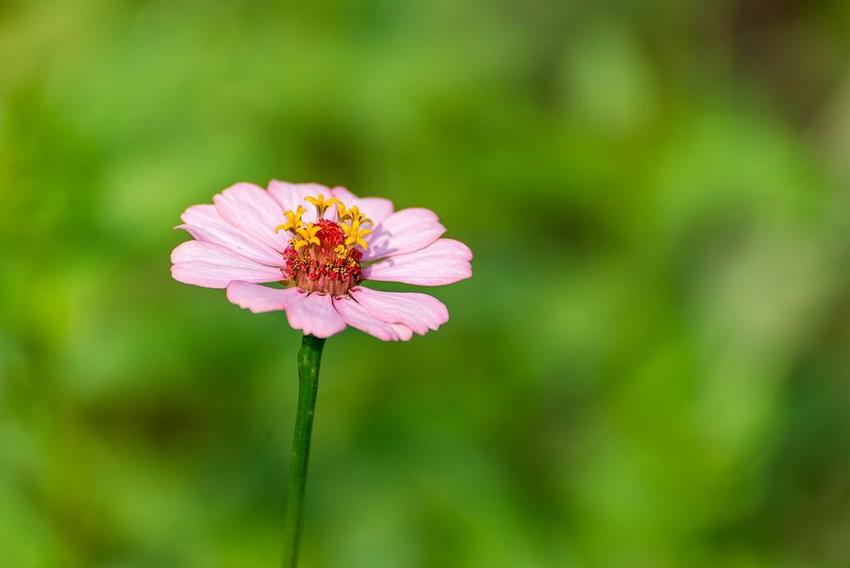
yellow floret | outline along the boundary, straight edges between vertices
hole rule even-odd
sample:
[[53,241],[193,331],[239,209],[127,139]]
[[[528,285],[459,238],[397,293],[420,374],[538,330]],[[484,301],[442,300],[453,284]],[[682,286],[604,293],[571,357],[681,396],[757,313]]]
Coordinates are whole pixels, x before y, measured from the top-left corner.
[[343,224],[342,228],[347,237],[345,243],[347,245],[360,245],[364,250],[369,248],[363,237],[373,232],[371,229],[363,228],[360,227],[361,222],[358,218],[349,223]]
[[346,210],[344,206],[340,205],[339,208],[339,218],[342,220],[349,219],[353,221],[357,221],[361,224],[366,223],[373,224],[372,220],[365,217],[365,216],[359,209],[356,205]]
[[296,231],[302,224],[302,216],[306,211],[300,204],[295,212],[287,210],[283,212],[287,219],[286,223],[279,225],[275,227],[275,232],[279,232],[281,230],[289,230]]
[[321,228],[310,222],[306,227],[300,227],[296,229],[296,233],[302,238],[295,242],[294,246],[296,250],[304,246],[311,244],[321,245],[321,242],[317,235],[318,232]]
[[336,198],[325,199],[324,194],[320,194],[315,197],[306,197],[305,200],[311,203],[316,207],[317,213],[317,219],[321,219],[323,217],[324,213],[331,205],[340,203],[340,201]]

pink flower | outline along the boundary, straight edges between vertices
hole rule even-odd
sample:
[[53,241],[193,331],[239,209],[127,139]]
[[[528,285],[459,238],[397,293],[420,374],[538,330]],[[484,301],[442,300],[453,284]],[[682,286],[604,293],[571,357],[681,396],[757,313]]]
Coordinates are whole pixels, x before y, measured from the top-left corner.
[[[180,282],[210,288],[226,288],[228,300],[255,313],[284,310],[291,326],[322,339],[341,332],[349,325],[383,340],[409,340],[413,333],[424,334],[449,320],[446,305],[428,294],[378,291],[361,285],[364,280],[403,282],[411,285],[434,286],[449,284],[471,277],[471,250],[459,241],[441,238],[445,230],[434,212],[416,207],[395,212],[391,201],[380,198],[358,198],[342,186],[332,189],[316,184],[292,184],[272,180],[267,191],[250,183],[239,183],[214,196],[213,203],[189,207],[181,217],[181,226],[195,238],[176,247],[172,254],[172,276]],[[283,288],[260,285],[281,282]]]

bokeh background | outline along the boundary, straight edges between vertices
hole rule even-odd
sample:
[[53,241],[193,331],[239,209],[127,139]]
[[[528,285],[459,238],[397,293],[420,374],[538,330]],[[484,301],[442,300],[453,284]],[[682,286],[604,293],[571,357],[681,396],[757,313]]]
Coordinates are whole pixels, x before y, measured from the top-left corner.
[[476,253],[474,279],[434,292],[449,305],[453,319],[439,332],[402,344],[385,344],[351,329],[327,343],[319,396],[302,556],[304,567],[845,567],[850,561],[850,4],[841,0],[576,2],[552,0],[242,2],[191,0],[2,0],[0,12],[0,565],[12,567],[255,567],[277,566],[296,389],[295,356],[300,339],[279,314],[253,315],[226,302],[223,292],[180,285],[169,278],[169,251],[188,236],[173,230],[183,209],[238,181],[316,181],[439,211],[451,237],[467,241]]

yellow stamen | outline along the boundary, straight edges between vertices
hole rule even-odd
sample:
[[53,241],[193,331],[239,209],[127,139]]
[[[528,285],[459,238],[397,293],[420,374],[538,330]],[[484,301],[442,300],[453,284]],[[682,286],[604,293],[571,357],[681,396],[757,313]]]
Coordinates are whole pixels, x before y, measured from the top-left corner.
[[356,244],[361,246],[365,250],[369,247],[363,238],[368,234],[372,233],[372,229],[362,228],[360,226],[361,222],[359,219],[355,219],[349,224],[343,224],[342,228],[346,235],[346,239],[345,244],[350,246]]
[[281,230],[292,230],[293,232],[302,226],[302,216],[306,211],[300,204],[295,212],[287,210],[283,212],[287,219],[286,223],[279,225],[275,227],[275,232],[279,232]]
[[304,246],[311,244],[321,245],[321,241],[317,236],[317,232],[322,228],[311,223],[310,223],[305,227],[300,227],[296,229],[296,233],[302,238],[295,242],[295,249],[297,250]]
[[306,197],[305,200],[311,203],[316,207],[317,213],[317,219],[322,219],[325,211],[333,204],[338,204],[341,202],[336,198],[332,198],[326,200],[323,194],[320,194],[316,197]]
[[345,245],[340,244],[335,247],[334,251],[337,257],[337,258],[342,259],[346,258],[348,251]]
[[340,200],[337,204],[338,219],[340,222],[350,217],[351,211],[354,207],[351,209],[347,209],[344,203],[343,204]]
[[362,224],[367,223],[374,225],[371,219],[366,218],[364,214],[360,212],[359,208],[356,205],[346,209],[341,203],[338,207],[340,220],[350,219],[353,221],[357,221]]

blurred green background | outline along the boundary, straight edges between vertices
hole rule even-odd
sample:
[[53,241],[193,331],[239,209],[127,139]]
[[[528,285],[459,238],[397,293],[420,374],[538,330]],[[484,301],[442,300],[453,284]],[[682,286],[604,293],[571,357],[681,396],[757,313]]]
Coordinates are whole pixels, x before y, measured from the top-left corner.
[[278,566],[299,337],[279,314],[253,315],[226,302],[223,292],[183,286],[169,278],[169,251],[188,236],[173,229],[183,209],[238,181],[315,181],[438,211],[453,238],[468,242],[476,254],[473,279],[435,292],[453,314],[443,330],[404,344],[386,344],[351,329],[327,343],[319,397],[302,556],[304,567],[850,567],[850,4],[844,1],[578,2],[551,0],[242,2],[111,0],[1,0],[0,10],[0,565],[12,567],[255,567]]

